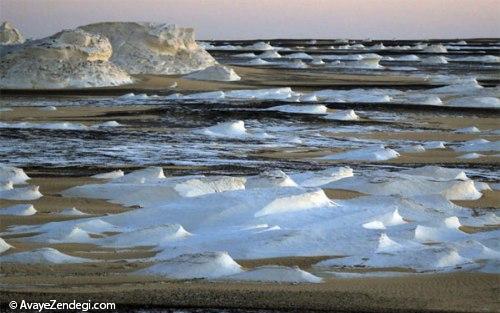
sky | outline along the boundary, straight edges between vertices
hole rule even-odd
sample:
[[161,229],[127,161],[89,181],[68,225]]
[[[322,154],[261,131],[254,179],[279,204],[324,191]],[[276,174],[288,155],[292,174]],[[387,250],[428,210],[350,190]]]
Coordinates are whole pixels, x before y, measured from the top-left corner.
[[500,0],[0,0],[0,20],[12,22],[27,38],[38,38],[48,36],[62,29],[103,21],[147,21],[177,24],[181,26],[194,27],[197,39],[317,38],[390,39],[466,38],[481,37],[500,37]]

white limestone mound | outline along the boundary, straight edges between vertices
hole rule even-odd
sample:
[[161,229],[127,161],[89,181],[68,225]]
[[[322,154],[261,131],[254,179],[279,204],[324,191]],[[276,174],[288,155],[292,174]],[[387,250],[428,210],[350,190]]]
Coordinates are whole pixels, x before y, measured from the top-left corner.
[[107,247],[124,248],[135,246],[160,246],[189,237],[191,234],[178,224],[164,224],[166,225],[155,226],[118,234],[101,239],[100,244]]
[[372,268],[386,268],[390,267],[411,268],[417,270],[417,272],[427,272],[431,271],[435,272],[452,271],[458,267],[463,268],[477,269],[479,265],[473,263],[470,259],[460,256],[456,249],[447,247],[445,248],[434,248],[430,246],[410,244],[402,247],[396,251],[384,253],[375,253],[365,257],[357,256],[326,260],[319,263],[315,266],[326,267],[335,266],[344,266],[353,267],[360,266]]
[[370,222],[364,223],[362,226],[367,229],[385,229],[390,226],[402,225],[407,223],[399,213],[398,209],[397,209],[392,212],[386,214],[382,216],[378,217],[374,220]]
[[296,187],[297,185],[294,180],[282,171],[280,170],[274,170],[270,171],[266,171],[256,176],[249,177],[246,179],[245,186],[246,189],[259,188],[282,187]]
[[458,146],[454,146],[453,148],[455,151],[464,152],[491,151],[497,152],[500,151],[500,141],[491,141],[484,139],[477,139],[473,140],[467,141]]
[[326,63],[322,60],[324,59],[318,58],[314,58],[313,61],[312,60],[310,64],[313,65],[323,65]]
[[178,279],[196,279],[198,278],[213,279],[242,272],[241,266],[232,259],[227,252],[203,252],[205,253],[188,254],[184,254],[174,258],[165,260],[149,267],[135,272],[138,274],[163,276],[166,277]]
[[[375,50],[382,50],[386,49],[385,45],[383,43],[379,43],[374,45],[373,45],[369,47],[370,49]],[[355,46],[357,45],[353,45],[353,47]]]
[[445,144],[447,143],[443,141],[430,141],[428,142],[424,142],[423,145],[425,149],[444,149],[446,148]]
[[446,268],[460,266],[467,263],[472,263],[472,261],[468,259],[463,257],[455,250],[451,250],[445,255],[444,255],[438,259],[435,265],[438,268]]
[[388,237],[386,233],[382,233],[379,238],[378,247],[377,245],[376,253],[393,253],[403,249],[403,246],[395,241]]
[[48,263],[57,264],[80,263],[90,262],[90,259],[83,258],[70,256],[52,248],[42,248],[34,250],[23,252],[15,253],[0,257],[0,262],[18,263],[31,264]]
[[473,126],[469,127],[467,127],[458,129],[454,132],[461,133],[479,133],[481,132],[477,127]]
[[254,58],[258,57],[254,54],[256,53],[243,53],[239,54],[233,55],[233,57],[240,58]]
[[324,157],[322,159],[331,160],[345,160],[368,161],[383,161],[399,157],[400,155],[398,152],[390,148],[380,145],[381,146],[370,147],[357,149],[338,153]]
[[480,182],[474,181],[474,184],[477,190],[480,191],[488,190],[491,191],[492,189],[488,183],[484,182]]
[[362,226],[363,228],[370,229],[382,230],[386,229],[385,225],[380,221],[372,221],[370,222],[364,223]]
[[241,80],[241,77],[237,75],[235,71],[227,66],[219,65],[213,65],[201,70],[184,76],[185,79],[194,80],[217,81],[237,81]]
[[28,216],[33,215],[37,213],[37,211],[32,204],[19,204],[17,205],[12,206],[5,208],[1,208],[0,211],[0,215],[11,215],[24,216]]
[[2,164],[0,164],[0,182],[10,182],[13,184],[22,184],[26,182],[26,180],[30,179],[22,169],[20,168],[15,167]]
[[165,177],[164,172],[162,167],[148,167],[143,169],[134,171],[120,177],[114,178],[113,182],[118,183],[142,183],[155,182],[159,179],[164,179]]
[[253,59],[248,61],[244,64],[251,65],[268,65],[272,63],[267,61],[266,61],[260,58],[255,58]]
[[403,147],[400,151],[408,153],[416,153],[425,152],[426,150],[424,146],[422,145],[410,145],[412,146]]
[[422,59],[421,63],[424,64],[429,65],[448,64],[448,60],[446,57],[440,56],[433,56],[429,57]]
[[143,93],[140,94],[128,93],[123,95],[119,97],[118,98],[118,99],[127,100],[146,100],[150,98],[147,94]]
[[224,137],[243,138],[248,135],[245,125],[244,121],[240,121],[228,122],[222,122],[210,127],[204,129],[202,133],[209,136],[218,137]]
[[430,45],[424,48],[423,50],[424,52],[439,53],[446,53],[448,52],[446,48],[446,47],[441,44],[436,44],[434,45]]
[[326,114],[328,109],[325,105],[283,105],[279,106],[273,107],[266,109],[272,111],[276,111],[288,113],[307,114]]
[[158,174],[164,175],[162,171],[156,173],[156,179],[153,167],[151,173],[144,175],[139,171],[129,174],[105,184],[93,184],[73,187],[62,192],[63,196],[72,196],[111,200],[112,202],[127,205],[137,205],[144,206],[163,203],[179,199],[183,197],[195,197],[212,193],[217,193],[232,190],[238,190],[245,189],[245,179],[240,177],[227,177],[223,176],[209,177],[198,176],[184,177],[158,178]]
[[111,127],[117,127],[124,126],[116,121],[107,121],[102,123],[96,124],[91,126],[91,128]]
[[118,227],[110,223],[99,218],[95,218],[97,219],[84,219],[83,222],[78,222],[75,226],[86,232],[92,233],[113,232],[120,231],[122,230]]
[[369,103],[382,103],[391,102],[392,98],[391,95],[397,95],[401,94],[401,91],[393,89],[388,89],[384,90],[380,89],[365,89],[355,88],[357,89],[343,90],[335,90],[329,89],[316,91],[312,94],[316,95],[320,101],[332,102]]
[[46,106],[41,108],[38,110],[45,111],[57,111],[57,107],[53,106]]
[[[466,78],[462,78],[458,79],[452,78],[448,86],[440,87],[427,90],[428,93],[435,94],[439,94],[462,95],[468,95],[484,88],[480,85],[475,77],[468,77]],[[484,100],[488,102],[492,100]],[[455,105],[460,106],[459,102],[458,105],[456,103]],[[480,96],[476,98],[481,98]],[[489,96],[485,98],[490,98]]]
[[397,57],[394,57],[394,60],[399,61],[409,61],[414,62],[422,60],[416,55],[410,54],[412,55],[405,55]]
[[243,281],[274,282],[277,283],[322,283],[322,279],[308,272],[302,270],[298,267],[274,266],[262,266],[243,272],[220,278],[224,280]]
[[451,99],[446,102],[446,105],[456,107],[460,107],[483,108],[500,108],[500,99],[496,97],[463,97]]
[[214,177],[202,177],[190,179],[177,183],[173,188],[180,196],[185,197],[195,197],[207,194],[227,191],[234,190],[241,190],[245,189],[245,178],[239,177],[219,176]]
[[349,121],[354,121],[359,120],[359,116],[356,114],[354,110],[350,109],[351,110],[338,110],[325,116],[324,118],[330,120]]
[[14,187],[13,183],[10,181],[6,181],[8,182],[1,182],[0,185],[0,191],[8,190],[12,190]]
[[437,166],[429,165],[421,167],[403,170],[400,172],[405,174],[424,177],[430,180],[437,181],[462,180],[465,181],[470,180],[462,169],[448,168]]
[[289,100],[292,96],[296,96],[300,95],[295,92],[289,87],[284,87],[280,88],[259,89],[245,90],[233,90],[225,92],[225,97],[229,99],[248,100]]
[[445,226],[439,227],[431,227],[419,225],[415,229],[415,240],[425,243],[429,243],[444,242],[463,239],[468,236],[466,233],[462,232],[456,228],[450,228]]
[[483,157],[484,157],[484,155],[477,153],[469,153],[462,155],[457,157],[457,158],[462,159],[477,159]]
[[60,243],[92,243],[94,240],[90,235],[92,232],[87,231],[77,226],[72,227],[57,229],[53,229],[46,233],[30,237],[25,240],[29,241],[37,242]]
[[352,177],[354,174],[352,168],[346,166],[344,167],[336,167],[328,168],[324,170],[315,172],[310,172],[298,173],[291,176],[294,181],[298,184],[303,187],[318,187],[329,183],[335,181],[348,177]]
[[318,99],[315,94],[303,94],[305,95],[301,95],[298,100],[300,102],[317,102],[318,100]]
[[282,57],[278,52],[273,50],[268,50],[270,51],[266,51],[258,55],[258,57],[264,59],[264,58],[273,59],[278,58],[282,58]]
[[132,74],[185,74],[204,69],[217,63],[213,57],[195,42],[193,28],[183,28],[173,25],[150,23],[120,22],[104,22],[79,27],[91,33],[99,34],[108,38],[112,46],[113,52],[110,60]]
[[104,173],[98,174],[91,176],[92,178],[101,179],[113,179],[117,178],[122,177],[124,176],[124,172],[121,170],[115,170],[115,171]]
[[10,249],[14,247],[12,246],[6,242],[3,238],[0,238],[0,254],[4,252],[9,250]]
[[[438,172],[434,175],[426,175],[425,171],[432,170],[432,168],[423,169],[421,174],[412,170],[402,171],[398,173],[382,171],[377,172],[368,177],[356,176],[347,178],[327,184],[322,188],[327,188],[351,190],[374,195],[398,195],[408,197],[438,195],[449,200],[476,200],[482,197],[482,193],[477,190],[473,180],[468,179],[462,180],[462,175],[453,172],[442,174]],[[458,178],[452,178],[454,174]]]
[[350,63],[346,63],[345,66],[348,67],[358,68],[365,69],[381,69],[385,68],[378,63],[382,60],[380,56],[372,56],[370,57],[366,57],[361,60]]
[[313,58],[312,56],[306,53],[301,52],[299,53],[294,53],[284,56],[284,57],[292,59],[303,59],[312,60]]
[[0,45],[10,45],[21,44],[25,42],[24,38],[18,29],[16,29],[10,22],[4,21],[0,26]]
[[65,30],[49,37],[27,43],[2,57],[0,61],[0,87],[15,89],[52,89],[114,86],[132,83],[132,78],[122,69],[109,61],[113,51],[108,39],[100,35],[88,33],[80,29],[74,30]]
[[312,210],[317,208],[328,207],[335,205],[326,195],[323,190],[319,189],[319,190],[304,193],[297,195],[293,195],[281,198],[277,198],[257,212],[255,213],[255,217],[260,217],[268,215],[277,214],[307,210]]
[[58,213],[59,215],[72,216],[83,216],[90,215],[79,210],[74,207],[72,208],[68,208],[64,209]]
[[298,59],[296,60],[295,60],[290,63],[286,63],[285,66],[286,68],[299,69],[304,69],[309,67],[306,63],[299,59]]
[[269,50],[275,50],[277,49],[268,43],[262,42],[258,42],[251,45],[245,47],[246,49],[253,50],[260,50],[264,51]]
[[39,186],[29,186],[25,187],[20,187],[7,190],[0,190],[0,199],[13,200],[35,200],[43,196],[39,191]]

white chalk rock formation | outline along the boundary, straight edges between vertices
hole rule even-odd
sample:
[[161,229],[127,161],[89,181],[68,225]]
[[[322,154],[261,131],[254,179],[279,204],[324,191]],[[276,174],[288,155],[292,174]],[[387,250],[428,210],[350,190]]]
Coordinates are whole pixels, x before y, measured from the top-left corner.
[[131,83],[132,79],[125,71],[108,61],[112,54],[112,48],[110,42],[103,36],[88,33],[82,30],[64,30],[52,36],[28,43],[2,57],[0,61],[0,87],[18,89],[50,89],[113,86]]
[[21,263],[28,264],[50,263],[55,264],[80,263],[88,262],[92,260],[84,258],[70,256],[52,248],[41,248],[35,250],[23,252],[16,253],[5,256],[0,257],[0,261],[3,262]]
[[0,183],[10,182],[13,184],[22,184],[26,182],[26,181],[30,179],[23,170],[23,169],[10,166],[2,164],[0,164]]
[[108,38],[113,48],[112,62],[122,67],[131,74],[185,74],[204,69],[217,63],[212,56],[196,43],[193,28],[183,28],[173,25],[149,23],[121,22],[106,22],[87,25],[79,28],[92,33],[99,34]]
[[12,206],[5,208],[1,208],[0,211],[0,215],[11,215],[24,216],[28,216],[33,215],[37,213],[37,211],[32,204],[19,204],[17,205]]
[[224,277],[221,278],[225,280],[246,281],[270,282],[281,283],[321,283],[322,279],[297,267],[275,266],[262,266],[251,270]]
[[21,44],[25,42],[24,38],[18,29],[17,29],[10,23],[6,21],[7,22],[3,22],[0,26],[0,45],[6,45]]
[[12,248],[12,246],[6,242],[6,241],[1,238],[0,239],[0,253],[2,253]]
[[179,279],[212,278],[217,278],[223,276],[230,275],[242,272],[241,266],[232,259],[227,252],[204,252],[206,253],[188,254],[184,254],[172,259],[165,260],[142,270],[138,271],[139,274],[152,275],[156,275]]
[[238,81],[242,79],[233,69],[226,66],[220,65],[214,65],[207,68],[184,76],[184,78],[191,80],[217,81]]

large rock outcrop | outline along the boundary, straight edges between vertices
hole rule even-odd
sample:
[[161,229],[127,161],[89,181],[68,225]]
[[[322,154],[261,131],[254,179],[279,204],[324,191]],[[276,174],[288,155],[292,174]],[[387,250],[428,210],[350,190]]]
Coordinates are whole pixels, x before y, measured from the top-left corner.
[[77,88],[111,86],[131,83],[132,79],[127,72],[109,61],[112,54],[112,47],[108,39],[100,35],[88,33],[80,29],[74,30],[65,30],[54,35],[46,38],[26,43],[11,51],[5,52],[0,61],[0,87],[16,89],[44,89]]
[[113,47],[112,62],[120,66],[132,74],[185,74],[204,69],[217,63],[213,57],[196,43],[193,28],[181,28],[174,25],[147,23],[123,22],[106,22],[87,25],[79,28],[89,32],[103,35],[109,39]]
[[25,40],[20,31],[15,28],[11,23],[7,22],[3,22],[0,26],[0,45],[10,45],[21,44],[25,42]]

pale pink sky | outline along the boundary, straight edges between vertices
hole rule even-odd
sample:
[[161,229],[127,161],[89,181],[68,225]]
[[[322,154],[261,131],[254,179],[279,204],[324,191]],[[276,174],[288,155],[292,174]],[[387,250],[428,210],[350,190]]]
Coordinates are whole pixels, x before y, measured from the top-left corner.
[[148,21],[174,23],[195,28],[199,39],[300,38],[441,38],[500,37],[500,0],[0,0],[0,20],[10,20],[28,37],[38,38],[52,34],[64,28],[70,28],[98,21]]

